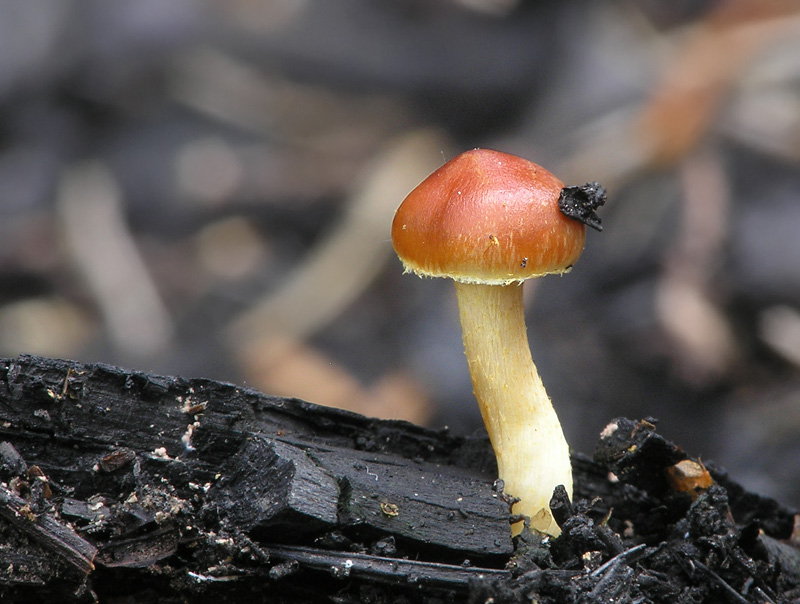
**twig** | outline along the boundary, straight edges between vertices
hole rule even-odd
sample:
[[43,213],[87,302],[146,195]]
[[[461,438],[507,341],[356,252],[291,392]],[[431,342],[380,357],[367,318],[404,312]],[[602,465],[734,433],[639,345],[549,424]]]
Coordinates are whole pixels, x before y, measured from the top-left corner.
[[[342,578],[353,576],[369,577],[376,581],[395,584],[406,582],[428,587],[454,589],[466,589],[472,580],[488,578],[507,578],[510,572],[503,570],[461,566],[439,563],[382,557],[364,554],[325,550],[314,548],[270,545],[266,547],[272,557],[288,560],[296,560],[304,567],[331,572],[335,576]],[[556,572],[560,571],[533,571],[537,572]]]
[[745,598],[731,586],[721,577],[717,573],[700,562],[694,559],[693,564],[702,571],[714,579],[717,583],[733,601],[739,604],[749,604],[747,599]]
[[591,575],[593,577],[597,576],[605,572],[609,567],[613,566],[615,567],[624,562],[634,554],[642,550],[646,547],[646,544],[640,544],[625,551],[615,556],[599,567],[592,572]]
[[93,562],[98,550],[91,544],[80,537],[70,528],[56,519],[51,514],[36,514],[31,511],[27,502],[5,486],[0,483],[0,516],[14,527],[42,546],[53,551],[70,565],[86,575],[95,569]]

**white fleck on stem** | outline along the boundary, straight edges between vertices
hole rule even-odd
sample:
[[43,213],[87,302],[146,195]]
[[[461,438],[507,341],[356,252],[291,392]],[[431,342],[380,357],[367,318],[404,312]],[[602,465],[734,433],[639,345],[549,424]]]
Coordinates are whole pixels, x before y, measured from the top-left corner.
[[[496,456],[499,476],[505,483],[505,492],[520,499],[512,512],[531,517],[531,527],[555,536],[561,532],[548,509],[555,486],[563,485],[572,497],[572,475],[568,446],[555,411],[543,385],[531,356],[525,324],[521,285],[486,285],[455,282],[464,345],[474,392]],[[522,528],[522,522],[512,526],[512,534],[518,534]]]

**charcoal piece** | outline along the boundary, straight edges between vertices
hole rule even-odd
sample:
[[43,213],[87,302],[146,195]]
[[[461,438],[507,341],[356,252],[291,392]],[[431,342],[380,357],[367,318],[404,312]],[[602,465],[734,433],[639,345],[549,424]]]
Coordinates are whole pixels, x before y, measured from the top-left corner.
[[292,534],[296,537],[311,532],[320,532],[336,524],[338,516],[339,488],[334,476],[312,461],[302,449],[257,435],[247,438],[241,449],[229,459],[222,472],[223,477],[209,493],[210,505],[242,531],[256,529],[274,536]]
[[99,551],[97,561],[105,567],[110,568],[146,568],[172,556],[177,550],[179,539],[179,534],[176,527],[166,527],[134,538],[109,540]]
[[583,185],[565,187],[561,190],[558,201],[560,211],[565,215],[599,231],[603,230],[601,220],[595,211],[607,202],[606,191],[598,182],[590,182]]
[[350,451],[314,450],[309,453],[318,463],[343,478],[340,522],[345,525],[366,526],[427,544],[456,549],[470,555],[509,555],[513,550],[510,533],[509,508],[492,490],[486,482],[447,466],[421,462],[399,465],[396,458],[375,453],[369,454]]
[[609,468],[621,479],[650,493],[659,493],[669,490],[666,473],[667,468],[688,457],[681,449],[657,433],[654,423],[645,419],[636,421],[625,418],[616,418],[605,427],[594,453],[594,461]]
[[7,481],[13,477],[22,476],[27,472],[28,468],[23,458],[16,450],[10,442],[0,442],[0,479]]

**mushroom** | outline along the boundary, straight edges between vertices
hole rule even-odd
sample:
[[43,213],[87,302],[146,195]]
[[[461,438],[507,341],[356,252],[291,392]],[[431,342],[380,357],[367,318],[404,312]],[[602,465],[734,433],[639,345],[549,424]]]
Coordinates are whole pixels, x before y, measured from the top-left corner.
[[[530,161],[494,150],[474,149],[457,156],[430,175],[408,195],[397,210],[392,225],[392,243],[407,272],[424,276],[452,278],[455,283],[464,347],[476,399],[496,456],[499,477],[504,481],[506,492],[520,500],[512,508],[513,513],[530,517],[531,528],[556,536],[561,532],[548,507],[555,487],[563,484],[571,498],[572,480],[569,449],[558,419],[533,362],[527,338],[521,284],[527,278],[568,271],[581,254],[585,243],[585,224],[601,227],[593,210],[605,201],[605,191],[596,183],[566,188],[554,175]],[[512,534],[522,531],[522,521],[512,525]]]

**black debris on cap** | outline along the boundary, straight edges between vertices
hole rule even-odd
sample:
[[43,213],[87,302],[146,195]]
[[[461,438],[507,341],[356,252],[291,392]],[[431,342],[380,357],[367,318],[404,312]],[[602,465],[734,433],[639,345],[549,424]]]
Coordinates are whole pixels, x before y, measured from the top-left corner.
[[564,187],[561,191],[558,202],[559,208],[564,215],[581,222],[599,231],[603,230],[601,220],[594,211],[606,203],[606,190],[597,182],[591,182],[580,186]]

